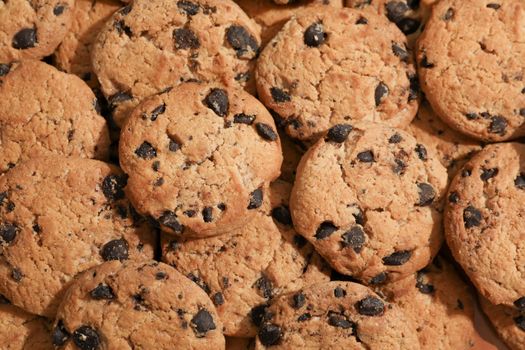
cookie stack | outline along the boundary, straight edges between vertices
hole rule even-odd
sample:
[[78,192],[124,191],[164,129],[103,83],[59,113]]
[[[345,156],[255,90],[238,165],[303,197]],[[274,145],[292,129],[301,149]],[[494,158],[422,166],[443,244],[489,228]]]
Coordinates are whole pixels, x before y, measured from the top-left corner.
[[0,324],[0,349],[299,349],[495,349],[504,345],[479,333],[478,301],[499,335],[510,349],[525,349],[525,293],[522,238],[525,197],[525,146],[519,141],[525,134],[525,3],[521,0],[296,0],[111,0],[31,1],[0,1]]

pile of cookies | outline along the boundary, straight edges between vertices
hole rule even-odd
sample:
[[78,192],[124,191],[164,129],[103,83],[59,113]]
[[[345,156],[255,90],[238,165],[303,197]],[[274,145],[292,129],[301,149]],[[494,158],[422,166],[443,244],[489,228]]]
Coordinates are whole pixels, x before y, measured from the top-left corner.
[[525,1],[515,0],[3,0],[0,5],[0,349],[374,349],[496,349],[479,334],[475,319],[478,301],[499,336],[510,349],[525,349],[525,146],[519,139],[525,136]]

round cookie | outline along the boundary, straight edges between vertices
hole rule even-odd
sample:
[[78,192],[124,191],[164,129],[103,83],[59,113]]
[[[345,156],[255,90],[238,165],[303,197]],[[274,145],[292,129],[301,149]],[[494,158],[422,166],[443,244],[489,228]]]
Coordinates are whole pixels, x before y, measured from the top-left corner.
[[525,274],[521,268],[525,263],[524,245],[521,233],[525,231],[525,224],[521,218],[525,215],[525,210],[522,204],[525,200],[525,145],[517,143],[504,143],[487,146],[469,161],[456,176],[450,185],[444,220],[446,238],[451,251],[481,294],[495,304],[513,305],[515,301],[525,296]]
[[512,139],[525,135],[525,44],[523,37],[525,22],[525,3],[520,0],[499,1],[495,0],[465,1],[459,0],[444,0],[437,3],[433,8],[432,14],[418,43],[417,56],[419,76],[424,91],[435,112],[448,124],[459,131],[474,138],[486,141],[500,141]]
[[521,310],[516,307],[512,307],[503,305],[494,305],[481,296],[480,299],[480,303],[483,311],[487,316],[499,336],[511,350],[520,350],[525,348],[525,310]]
[[195,83],[188,83],[177,86],[167,93],[154,96],[137,107],[122,130],[120,141],[120,162],[123,169],[130,176],[127,189],[130,200],[138,212],[152,217],[159,222],[161,228],[169,233],[189,237],[206,237],[228,232],[243,225],[251,218],[256,208],[261,206],[265,190],[270,181],[278,177],[282,159],[280,142],[272,117],[260,102],[242,90]]
[[452,266],[443,259],[436,257],[433,263],[426,268],[402,280],[390,283],[380,288],[381,293],[385,295],[390,302],[397,305],[415,325],[421,349],[447,350],[451,349],[460,350],[477,349],[479,345],[483,343],[476,331],[474,317],[476,300],[472,292],[472,288],[463,282]]
[[421,105],[416,117],[409,126],[408,130],[413,134],[417,141],[433,149],[442,165],[446,167],[450,178],[452,178],[456,173],[473,154],[482,149],[482,146],[479,141],[470,138],[450,128],[434,113],[427,101],[421,103]]
[[15,305],[29,312],[53,318],[63,294],[76,274],[108,260],[120,259],[144,260],[152,258],[155,238],[151,229],[134,212],[124,195],[126,177],[118,168],[99,161],[76,158],[50,157],[30,160],[19,165],[0,178],[0,293],[4,295]]
[[18,0],[0,1],[0,62],[5,64],[22,59],[40,59],[52,53],[67,33],[72,19],[72,10],[75,4],[75,0],[42,0],[36,1]]
[[419,143],[407,132],[383,125],[370,123],[364,126],[344,124],[336,125],[304,155],[299,166],[291,198],[291,211],[295,227],[338,272],[351,276],[367,284],[374,284],[401,279],[427,266],[439,249],[442,242],[441,225],[441,213],[442,199],[447,183],[447,174],[432,150]]
[[114,119],[117,125],[121,126],[133,108],[142,100],[181,82],[194,81],[221,83],[231,87],[243,87],[251,92],[255,91],[253,71],[260,44],[259,27],[231,0],[137,0],[116,13],[103,27],[93,47],[93,68],[100,81],[104,93],[113,109]]
[[12,350],[48,350],[52,349],[51,336],[48,328],[48,324],[44,318],[29,314],[14,306],[10,305],[10,302],[0,294],[0,339],[3,349]]
[[97,35],[106,22],[116,10],[123,6],[122,3],[116,0],[77,0],[72,14],[73,18],[71,27],[54,54],[54,61],[57,67],[63,71],[77,75],[85,81],[91,86],[98,86],[98,79],[92,71],[91,58],[92,46],[96,39]]
[[242,228],[217,237],[197,240],[171,240],[165,237],[163,244],[163,260],[176,268],[203,288],[213,300],[224,325],[224,335],[240,337],[252,337],[256,335],[256,329],[269,301],[280,294],[295,291],[307,285],[329,281],[329,269],[309,243],[293,229],[289,212],[288,201],[291,185],[281,181],[273,182],[263,205],[257,212],[254,218]]
[[57,313],[53,337],[54,345],[66,350],[81,349],[174,349],[174,344],[181,349],[225,349],[225,341],[221,331],[222,326],[212,302],[201,289],[168,265],[156,262],[125,262],[113,261],[105,263],[87,271],[78,277],[64,296]]
[[325,5],[339,8],[343,7],[343,0],[298,0],[290,1],[285,5],[279,5],[270,0],[235,0],[238,5],[261,27],[261,39],[262,43],[261,47],[264,47],[281,29],[288,20],[302,10],[308,8],[312,5]]
[[263,51],[258,61],[256,72],[258,94],[263,103],[283,118],[287,133],[293,137],[305,140],[317,138],[332,126],[343,122],[375,121],[398,127],[406,127],[416,114],[418,106],[418,92],[414,90],[417,81],[411,55],[406,48],[406,38],[396,27],[385,18],[376,14],[350,9],[324,9],[312,8],[291,19]]
[[371,290],[364,286],[350,282],[330,282],[310,286],[297,292],[284,295],[276,299],[268,309],[257,337],[256,349],[348,349],[368,349],[372,350],[389,349],[420,349],[414,325],[402,312],[397,306],[387,303]]
[[53,67],[42,62],[30,60],[9,65],[0,65],[0,136],[0,143],[2,147],[0,154],[0,174],[5,172],[20,162],[31,158],[54,155],[74,156],[107,160],[110,145],[108,129],[104,118],[97,113],[97,101],[94,94],[82,80],[75,76],[60,72]]

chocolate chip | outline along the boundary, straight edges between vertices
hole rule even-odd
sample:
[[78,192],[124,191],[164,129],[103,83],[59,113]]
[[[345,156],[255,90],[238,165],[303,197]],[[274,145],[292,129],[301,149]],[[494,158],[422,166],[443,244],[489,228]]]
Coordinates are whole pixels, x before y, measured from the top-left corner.
[[212,300],[215,306],[219,306],[224,304],[225,301],[222,293],[218,292],[212,296]]
[[395,159],[395,164],[392,168],[392,170],[395,174],[402,175],[404,174],[407,167],[406,163],[403,160],[399,159]]
[[254,115],[248,115],[244,113],[239,113],[241,114],[236,114],[233,121],[234,123],[250,125],[253,123],[256,118],[256,116]]
[[382,315],[385,307],[383,302],[379,299],[375,297],[371,296],[367,296],[367,297],[357,302],[355,306],[359,314],[367,316],[375,316]]
[[255,190],[250,194],[250,199],[249,204],[247,208],[250,210],[260,208],[263,202],[263,192],[261,188],[259,188]]
[[426,294],[432,294],[435,290],[434,286],[432,284],[424,283],[423,280],[423,272],[422,274],[421,272],[417,274],[416,283],[416,287],[421,293]]
[[226,209],[227,208],[225,203],[219,203],[217,206],[218,209],[222,211],[225,211]]
[[386,281],[387,277],[388,276],[386,272],[382,272],[372,278],[369,283],[372,285],[376,285],[384,283]]
[[358,206],[357,208],[357,212],[352,214],[353,218],[354,217],[356,224],[363,226],[365,224],[365,220],[363,212]]
[[118,9],[118,13],[124,16],[128,15],[131,12],[132,8],[131,4],[129,4],[123,7],[119,10]]
[[211,290],[208,284],[198,276],[190,272],[186,277],[192,281],[196,284],[203,290],[208,294],[212,293],[211,292]]
[[299,292],[299,293],[293,295],[292,298],[292,306],[294,309],[298,309],[305,305],[306,299],[305,295],[303,293]]
[[347,124],[337,124],[330,128],[327,134],[326,139],[328,141],[336,142],[337,143],[341,143],[345,142],[345,141],[352,130],[353,129],[351,125]]
[[454,16],[455,12],[454,9],[450,8],[449,8],[443,16],[443,20],[447,21],[451,20]]
[[16,49],[27,49],[35,47],[37,42],[37,30],[34,28],[24,28],[16,33],[13,38],[12,43],[12,47]]
[[375,102],[376,107],[378,107],[384,99],[387,95],[388,97],[389,89],[383,82],[380,82],[377,86],[375,90],[374,96]]
[[407,17],[396,23],[397,27],[407,36],[416,32],[419,28],[421,24],[421,22],[415,19]]
[[467,177],[471,176],[471,170],[469,169],[463,169],[461,173],[462,178],[463,177]]
[[157,153],[156,149],[152,146],[152,144],[147,141],[144,141],[135,151],[136,155],[143,159],[149,160],[154,158],[157,157]]
[[525,331],[525,316],[521,315],[519,316],[514,318],[514,321],[517,327],[521,329],[523,331]]
[[399,22],[405,18],[405,13],[410,10],[409,9],[405,2],[397,1],[390,1],[385,5],[386,9],[386,12],[387,18],[391,21],[395,23]]
[[469,112],[471,113],[466,113],[465,116],[468,120],[475,120],[479,118],[478,114],[477,113]]
[[208,331],[217,329],[212,316],[204,307],[195,314],[191,320],[191,326],[195,333],[198,338],[204,337]]
[[325,41],[328,35],[324,32],[324,28],[322,23],[314,23],[309,26],[304,33],[304,43],[309,47],[318,47],[322,45]]
[[499,171],[499,169],[498,168],[494,168],[488,169],[482,168],[481,170],[481,174],[480,176],[481,180],[485,182],[494,177],[498,175]]
[[57,324],[54,328],[52,332],[52,344],[56,346],[61,346],[65,344],[69,338],[70,334],[65,327],[62,320],[59,320]]
[[12,223],[7,222],[3,222],[5,223],[0,224],[0,243],[9,244],[13,242],[19,232],[19,230],[18,226]]
[[375,160],[374,155],[372,151],[368,150],[369,151],[364,151],[357,154],[357,156],[358,160],[364,163],[368,163],[375,162]]
[[256,306],[251,309],[250,313],[250,317],[254,325],[258,327],[266,320],[269,318],[270,314],[268,311],[268,305],[266,304],[262,304]]
[[108,99],[108,103],[109,103],[111,109],[113,109],[120,103],[127,101],[134,99],[133,98],[131,94],[127,92],[117,92],[109,97]]
[[0,77],[7,75],[10,71],[11,67],[11,65],[7,64],[0,64]]
[[295,234],[293,240],[294,238],[294,243],[299,249],[304,247],[308,242],[303,236]]
[[62,15],[65,9],[65,5],[61,4],[59,4],[55,6],[53,10],[53,14],[56,16],[58,16]]
[[480,211],[474,207],[473,206],[469,206],[464,209],[463,216],[464,225],[466,229],[472,228],[475,227],[480,226],[482,219],[482,215]]
[[525,108],[521,108],[519,111],[520,116],[525,117]]
[[351,247],[356,253],[360,253],[366,240],[365,237],[365,233],[362,227],[357,225],[351,228],[351,229],[343,234],[342,237],[341,243],[344,248]]
[[174,139],[170,137],[169,145],[168,147],[169,151],[174,152],[178,151],[181,147],[179,143]]
[[332,311],[329,311],[328,318],[328,324],[334,327],[345,329],[349,329],[353,327],[354,323],[347,318],[346,316],[336,313]]
[[420,144],[417,144],[415,148],[415,151],[418,156],[419,159],[423,161],[426,161],[428,158],[428,154],[426,149],[424,145]]
[[360,16],[356,22],[355,21],[356,25],[364,25],[368,24],[368,20],[364,17]]
[[202,211],[202,215],[204,222],[208,223],[213,221],[213,208],[211,207],[205,207]]
[[417,186],[418,187],[419,199],[418,205],[421,206],[427,206],[433,203],[434,200],[436,195],[435,191],[431,185],[427,183],[418,183]]
[[190,1],[182,0],[181,0],[177,2],[177,7],[187,15],[192,16],[196,15],[199,11],[199,5],[194,3]]
[[182,213],[188,217],[195,217],[196,213],[196,211],[194,210],[187,210]]
[[151,113],[150,119],[151,121],[155,121],[158,117],[160,115],[165,113],[166,109],[166,104],[163,103],[154,109]]
[[326,222],[322,222],[316,231],[315,238],[319,240],[324,239],[328,237],[334,233],[336,230],[337,232],[337,227],[330,221],[324,221]]
[[100,283],[97,287],[90,291],[90,295],[92,299],[99,300],[110,300],[115,299],[115,296],[111,287],[107,285]]
[[494,3],[490,3],[486,5],[486,7],[491,9],[498,10],[501,6],[500,4]]
[[301,315],[297,318],[297,321],[302,322],[304,322],[310,320],[311,318],[312,317],[310,313],[305,313]]
[[116,29],[119,34],[124,34],[128,36],[129,37],[131,37],[133,33],[132,34],[131,28],[127,25],[126,24],[124,20],[122,19],[123,20],[116,21],[114,24],[115,29]]
[[263,123],[256,123],[255,125],[257,132],[264,140],[271,141],[275,141],[278,139],[278,135],[270,125]]
[[289,93],[281,89],[276,87],[273,87],[269,89],[273,100],[278,103],[287,102],[291,101],[291,97],[290,97]]
[[203,101],[203,104],[213,111],[220,117],[224,117],[228,114],[229,108],[229,101],[228,94],[225,90],[217,88],[213,88],[208,94]]
[[506,134],[506,128],[508,124],[507,120],[503,117],[499,116],[495,116],[491,117],[491,122],[489,126],[489,132],[494,134],[498,134],[502,136]]
[[284,205],[282,205],[277,207],[273,208],[271,212],[272,218],[281,224],[289,226],[293,225],[292,224],[292,220],[289,208]]
[[262,345],[266,346],[270,346],[278,344],[282,336],[282,331],[280,327],[274,324],[270,323],[264,323],[258,333],[258,338]]
[[105,261],[119,260],[120,261],[127,260],[129,256],[128,252],[129,248],[128,242],[124,239],[117,239],[108,242],[102,248],[100,253],[102,257]]
[[384,265],[391,266],[400,266],[405,264],[411,258],[412,254],[412,252],[407,250],[402,250],[404,251],[397,251],[388,256],[384,257],[382,260]]
[[425,55],[424,54],[420,62],[420,66],[424,68],[430,69],[435,67],[435,64],[429,62],[427,56]]
[[513,303],[516,308],[521,311],[525,310],[525,297],[520,297],[520,298],[514,301]]
[[347,292],[342,288],[338,286],[334,290],[334,296],[337,298],[342,298],[346,296],[347,294]]
[[396,56],[403,62],[408,62],[409,58],[409,55],[406,49],[402,47],[398,44],[396,43],[392,43],[392,50],[395,56]]
[[160,271],[155,274],[155,279],[158,280],[164,280],[168,278],[168,276],[166,272]]
[[519,189],[525,190],[525,173],[521,173],[515,178],[514,182],[515,186]]
[[259,290],[260,290],[264,298],[269,299],[272,297],[273,289],[272,282],[264,275],[262,275],[254,284],[255,287]]
[[159,219],[159,223],[164,226],[165,226],[174,231],[175,234],[180,234],[184,231],[184,226],[179,223],[177,219],[177,215],[174,212],[170,211],[165,211],[161,217]]
[[450,203],[454,203],[455,204],[459,202],[459,196],[457,192],[451,192],[449,195],[448,199]]
[[127,175],[118,175],[112,174],[105,177],[102,183],[102,190],[104,195],[108,201],[114,201],[125,198],[124,188],[127,184]]
[[95,350],[99,348],[100,343],[100,339],[98,334],[96,330],[88,326],[81,326],[73,332],[72,338],[74,343],[79,349],[84,350]]
[[226,31],[226,38],[228,42],[234,49],[236,51],[237,57],[242,57],[248,53],[250,58],[257,56],[259,49],[259,45],[257,41],[244,27],[237,25],[231,25]]
[[189,29],[185,28],[178,28],[173,31],[173,37],[175,41],[175,45],[176,49],[197,49],[200,47],[200,43],[199,39],[193,31]]
[[24,276],[20,269],[17,268],[13,268],[11,272],[11,276],[14,281],[16,282],[20,282]]

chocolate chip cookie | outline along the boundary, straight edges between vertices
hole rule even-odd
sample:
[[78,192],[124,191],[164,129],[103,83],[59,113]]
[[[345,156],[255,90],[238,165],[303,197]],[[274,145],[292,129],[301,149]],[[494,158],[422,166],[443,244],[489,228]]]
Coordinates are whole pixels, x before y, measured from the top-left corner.
[[446,170],[439,162],[433,150],[419,143],[407,132],[379,124],[367,123],[364,127],[359,124],[341,124],[333,126],[303,157],[299,166],[291,198],[291,212],[295,227],[337,271],[369,284],[378,284],[403,278],[425,267],[437,252],[442,242],[441,221],[442,198],[447,184]]
[[78,277],[64,296],[57,313],[53,337],[54,345],[66,350],[81,349],[173,349],[175,344],[178,349],[225,349],[225,341],[221,331],[222,326],[212,302],[204,292],[170,266],[156,262],[125,262],[113,261],[105,263],[87,271]]
[[278,177],[282,159],[280,141],[272,117],[262,104],[249,94],[241,90],[205,84],[187,83],[174,88],[170,91],[150,98],[134,110],[122,131],[120,141],[120,160],[122,168],[130,176],[127,189],[131,202],[140,213],[153,217],[167,233],[188,237],[206,237],[228,232],[241,226],[248,221],[262,204],[269,182]]
[[63,73],[51,66],[39,61],[28,60],[23,62],[6,65],[0,63],[0,125],[0,144],[2,145],[0,155],[0,174],[5,172],[20,162],[31,158],[54,155],[74,156],[107,160],[110,143],[108,129],[104,118],[97,113],[97,98],[84,82],[76,76]]
[[417,55],[418,69],[423,90],[434,110],[447,124],[461,132],[474,138],[486,141],[500,141],[514,139],[525,135],[525,44],[523,40],[525,9],[525,3],[520,0],[499,1],[495,0],[472,1],[452,0],[445,0],[437,3],[418,43]]
[[446,350],[452,349],[459,350],[477,349],[479,337],[476,332],[474,320],[475,299],[472,289],[463,281],[450,264],[438,256],[431,265],[413,275],[399,281],[387,284],[380,289],[390,302],[397,305],[404,313],[415,324],[420,345],[423,349]]
[[525,228],[525,224],[521,218],[525,215],[525,209],[522,204],[525,200],[525,145],[516,143],[503,143],[488,146],[467,162],[451,183],[449,190],[445,212],[445,232],[448,244],[455,258],[461,265],[481,294],[495,304],[513,305],[514,302],[525,296],[525,286],[524,273],[521,267],[525,264],[524,243],[521,235]]
[[145,260],[153,257],[154,235],[151,229],[137,216],[124,195],[126,177],[118,168],[96,160],[60,157],[54,157],[34,159],[20,164],[0,178],[0,292],[14,304],[29,312],[53,318],[63,294],[77,273],[108,260]]
[[77,0],[72,14],[73,18],[71,27],[54,54],[54,60],[57,67],[66,72],[75,74],[80,77],[91,86],[98,86],[98,81],[95,75],[92,71],[91,58],[92,45],[96,39],[97,35],[105,23],[112,15],[117,10],[122,7],[122,3],[116,0]]
[[315,139],[336,124],[361,120],[382,122],[391,126],[406,127],[417,113],[418,103],[417,80],[411,54],[406,47],[406,38],[395,26],[382,16],[353,9],[333,9],[325,8],[323,12],[313,8],[291,19],[263,51],[258,61],[256,72],[258,94],[263,103],[278,114],[284,120],[288,134],[295,138],[306,140]]
[[254,218],[242,228],[217,237],[197,240],[175,240],[165,237],[163,244],[163,261],[172,265],[185,275],[196,282],[213,300],[224,326],[224,333],[229,336],[244,337],[253,337],[270,300],[280,294],[297,290],[310,284],[329,281],[329,269],[303,237],[298,235],[293,228],[289,210],[288,201],[291,185],[281,181],[272,183],[270,191]]
[[484,298],[480,296],[480,303],[484,313],[486,314],[499,336],[511,350],[520,350],[525,348],[525,311],[523,307],[525,304],[523,300],[518,305],[510,306],[492,304]]
[[330,282],[307,287],[297,292],[281,296],[274,301],[265,314],[258,333],[256,349],[353,349],[364,348],[373,350],[386,349],[420,349],[414,325],[402,312],[396,305],[390,304],[383,300],[369,288],[352,282]]
[[24,350],[47,350],[52,349],[51,336],[48,327],[48,323],[44,318],[29,314],[18,308],[10,304],[9,300],[0,295],[0,339],[3,349]]
[[456,173],[472,155],[481,150],[482,146],[480,142],[464,135],[451,128],[438,117],[427,102],[423,101],[417,115],[413,122],[409,125],[408,130],[413,134],[417,141],[433,149],[442,165],[446,167],[450,178],[452,178]]
[[94,46],[93,61],[93,68],[99,79],[102,89],[113,109],[115,122],[120,126],[134,107],[143,99],[182,82],[191,81],[216,82],[243,88],[255,92],[253,71],[260,44],[259,27],[231,0],[137,0],[116,13],[103,27]]
[[5,64],[22,59],[40,59],[52,53],[67,33],[72,19],[72,11],[75,4],[75,0],[41,0],[37,1],[15,0],[0,1],[0,62]]

